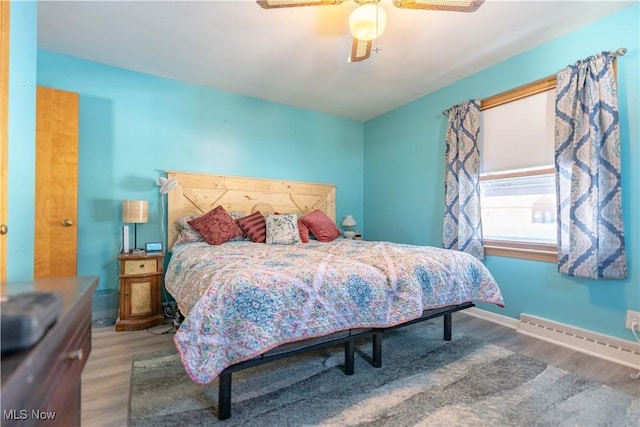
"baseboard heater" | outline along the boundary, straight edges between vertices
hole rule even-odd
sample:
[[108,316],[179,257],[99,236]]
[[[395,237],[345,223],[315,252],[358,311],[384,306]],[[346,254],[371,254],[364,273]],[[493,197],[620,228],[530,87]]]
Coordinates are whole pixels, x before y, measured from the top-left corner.
[[636,369],[640,369],[640,344],[587,330],[522,313],[517,328],[518,332],[528,335],[563,346],[610,361]]
[[618,338],[539,317],[522,313],[519,320],[477,308],[469,308],[463,313],[511,328],[520,333],[527,335],[583,353],[635,369],[640,371],[640,344]]

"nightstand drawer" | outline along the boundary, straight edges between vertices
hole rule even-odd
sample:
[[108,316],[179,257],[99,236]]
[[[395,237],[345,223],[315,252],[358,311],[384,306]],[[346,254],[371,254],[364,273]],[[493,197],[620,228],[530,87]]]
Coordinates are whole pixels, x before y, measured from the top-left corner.
[[157,267],[157,258],[147,259],[125,260],[124,263],[124,274],[128,275],[132,275],[154,273],[159,271]]

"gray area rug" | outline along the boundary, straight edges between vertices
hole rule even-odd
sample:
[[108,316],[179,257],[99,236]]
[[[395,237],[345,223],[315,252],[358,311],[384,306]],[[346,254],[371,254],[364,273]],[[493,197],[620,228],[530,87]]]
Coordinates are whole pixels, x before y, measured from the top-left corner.
[[368,363],[371,347],[366,341],[357,347],[355,376],[345,376],[342,371],[343,348],[339,347],[298,355],[233,374],[232,417],[224,421],[217,420],[217,381],[205,386],[194,384],[185,373],[177,353],[169,351],[138,355],[133,359],[129,415],[129,425],[135,426],[424,426],[640,426],[640,398],[468,336],[455,335],[452,342],[442,341],[442,325],[424,322],[387,332],[383,341],[383,367],[376,369]]

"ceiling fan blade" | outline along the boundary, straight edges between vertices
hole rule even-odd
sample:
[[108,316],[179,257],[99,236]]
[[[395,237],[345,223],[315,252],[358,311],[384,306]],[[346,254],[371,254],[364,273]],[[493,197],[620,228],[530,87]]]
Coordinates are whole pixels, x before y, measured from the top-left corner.
[[267,9],[283,8],[292,7],[307,6],[330,5],[336,5],[340,4],[345,0],[257,0],[257,2],[262,8]]
[[474,12],[483,4],[485,0],[392,0],[395,7],[409,9],[419,9],[466,12]]
[[353,37],[352,42],[351,53],[349,57],[349,62],[360,62],[370,57],[372,42],[371,40],[367,41],[359,40]]

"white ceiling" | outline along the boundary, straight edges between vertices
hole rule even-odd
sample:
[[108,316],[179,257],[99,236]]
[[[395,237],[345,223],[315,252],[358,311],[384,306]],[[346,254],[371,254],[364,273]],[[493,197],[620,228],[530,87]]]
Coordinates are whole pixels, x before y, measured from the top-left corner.
[[368,120],[480,70],[532,48],[630,5],[633,1],[487,1],[474,13],[446,12],[396,9],[388,0],[380,2],[389,15],[387,29],[377,43],[381,51],[360,63],[347,63],[349,50],[348,15],[358,4],[349,0],[339,5],[264,10],[251,0],[221,1],[104,1],[40,1],[38,7],[38,44],[40,48],[119,67],[358,120]]

